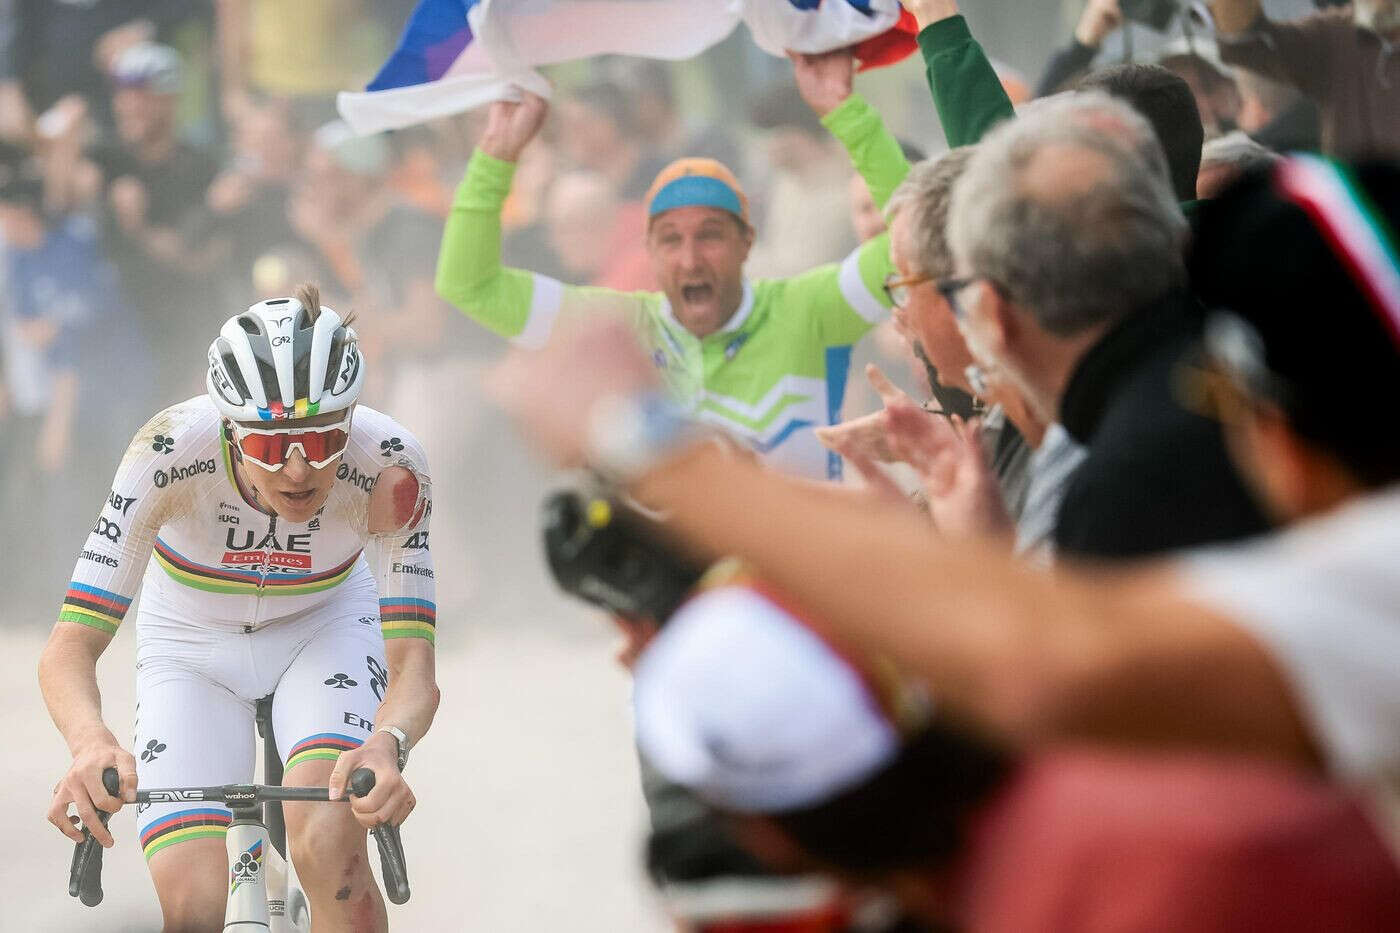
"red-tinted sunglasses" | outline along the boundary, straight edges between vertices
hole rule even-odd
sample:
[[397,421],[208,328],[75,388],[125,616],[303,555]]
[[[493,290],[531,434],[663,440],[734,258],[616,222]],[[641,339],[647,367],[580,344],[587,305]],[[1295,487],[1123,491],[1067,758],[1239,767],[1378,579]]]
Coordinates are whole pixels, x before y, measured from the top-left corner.
[[343,454],[348,443],[350,423],[349,412],[341,422],[321,426],[289,429],[262,429],[233,424],[234,439],[243,457],[270,471],[277,471],[282,468],[294,448],[299,448],[310,467],[319,469],[331,463]]

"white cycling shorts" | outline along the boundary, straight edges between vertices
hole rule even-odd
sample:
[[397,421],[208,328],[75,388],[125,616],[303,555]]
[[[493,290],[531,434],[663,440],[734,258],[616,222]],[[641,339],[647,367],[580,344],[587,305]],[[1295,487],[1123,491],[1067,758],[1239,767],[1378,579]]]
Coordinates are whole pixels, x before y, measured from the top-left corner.
[[[272,723],[288,784],[296,783],[295,769],[305,761],[336,758],[342,750],[359,746],[373,732],[373,719],[388,682],[376,586],[372,574],[362,566],[335,590],[335,598],[323,605],[249,633],[206,627],[162,614],[159,592],[145,592],[137,619],[137,708],[133,751],[141,789],[212,786],[252,782],[259,745],[255,728],[256,700],[273,693]],[[185,802],[143,804],[137,815],[138,838],[148,860],[159,851],[187,839],[223,837],[232,817],[226,806]]]

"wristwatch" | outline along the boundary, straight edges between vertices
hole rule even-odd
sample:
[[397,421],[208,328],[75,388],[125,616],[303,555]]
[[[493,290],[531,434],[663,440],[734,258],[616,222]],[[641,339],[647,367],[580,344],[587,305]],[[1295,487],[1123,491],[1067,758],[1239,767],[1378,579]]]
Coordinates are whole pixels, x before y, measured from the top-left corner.
[[382,726],[375,730],[376,734],[380,732],[389,734],[397,741],[397,766],[401,773],[405,769],[411,746],[405,733],[397,727],[391,726]]
[[585,439],[585,455],[590,465],[606,479],[624,485],[634,481],[669,457],[701,437],[700,428],[673,401],[657,392],[646,392],[635,395],[608,395],[595,402],[588,416]]

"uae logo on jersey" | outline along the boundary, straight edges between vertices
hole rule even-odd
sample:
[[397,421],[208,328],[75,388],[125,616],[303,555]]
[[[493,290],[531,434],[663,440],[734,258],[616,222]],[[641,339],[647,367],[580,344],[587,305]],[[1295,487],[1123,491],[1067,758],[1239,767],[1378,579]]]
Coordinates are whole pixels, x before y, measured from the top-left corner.
[[244,570],[263,568],[279,572],[294,573],[305,573],[312,571],[311,534],[287,534],[285,544],[273,533],[268,533],[259,540],[253,531],[230,527],[227,531],[226,550],[221,563],[225,568]]

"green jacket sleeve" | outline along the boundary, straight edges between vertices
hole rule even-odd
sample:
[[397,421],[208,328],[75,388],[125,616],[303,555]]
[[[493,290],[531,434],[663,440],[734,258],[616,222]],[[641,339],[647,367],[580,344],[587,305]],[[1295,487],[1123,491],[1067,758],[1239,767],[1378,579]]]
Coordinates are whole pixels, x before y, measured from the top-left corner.
[[855,168],[863,177],[877,207],[883,209],[894,190],[909,172],[909,165],[898,142],[885,126],[879,114],[861,95],[854,93],[822,119],[822,123],[845,147]]
[[888,317],[890,305],[883,287],[886,277],[894,271],[889,252],[889,238],[887,232],[865,242],[839,263],[828,264],[777,282],[781,289],[783,306],[804,309],[815,315],[820,341],[824,346],[841,346],[853,344],[872,328]]
[[[844,261],[820,266],[807,272],[771,283],[780,291],[782,306],[796,308],[812,316],[821,342],[828,346],[850,345],[888,316],[889,304],[882,283],[893,268],[889,256],[888,236],[883,234],[859,246]],[[853,94],[821,120],[847,150],[857,171],[863,176],[877,206],[883,208],[910,168],[896,139],[885,126],[878,112],[859,94]]]
[[525,347],[537,347],[545,343],[559,314],[599,309],[620,310],[639,323],[652,317],[658,298],[649,292],[625,293],[600,288],[568,286],[544,275],[502,266],[500,210],[508,194],[516,165],[499,160],[477,149],[458,189],[445,227],[437,265],[435,287],[440,296],[489,329]]
[[982,47],[972,36],[964,16],[956,15],[932,23],[919,33],[918,42],[925,61],[928,82],[949,146],[954,148],[977,143],[994,125],[1014,115],[1014,109]]

